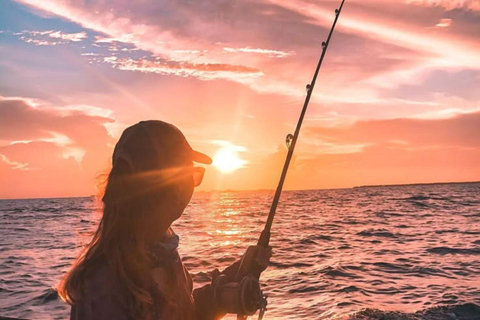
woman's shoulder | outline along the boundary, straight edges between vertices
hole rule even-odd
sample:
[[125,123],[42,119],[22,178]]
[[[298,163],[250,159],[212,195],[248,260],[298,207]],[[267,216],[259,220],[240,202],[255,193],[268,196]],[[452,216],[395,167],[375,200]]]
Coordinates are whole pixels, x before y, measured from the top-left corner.
[[103,263],[97,265],[90,270],[85,278],[83,295],[81,299],[72,306],[71,316],[71,320],[104,319],[129,319],[128,312],[126,308],[125,297],[125,292],[122,285],[116,280],[114,275],[110,270],[107,263]]
[[95,296],[94,297],[112,293],[121,290],[122,286],[116,278],[114,274],[111,270],[106,262],[101,262],[94,266],[89,271],[86,276],[84,285],[85,295]]

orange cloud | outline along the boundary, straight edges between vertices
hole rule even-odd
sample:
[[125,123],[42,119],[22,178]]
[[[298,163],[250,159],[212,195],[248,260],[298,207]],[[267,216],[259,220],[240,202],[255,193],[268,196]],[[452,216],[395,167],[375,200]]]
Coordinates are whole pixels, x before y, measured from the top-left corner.
[[30,99],[0,97],[0,174],[2,178],[0,182],[0,197],[20,197],[24,195],[39,196],[86,195],[94,193],[95,177],[108,166],[113,138],[109,135],[105,125],[114,122],[114,118],[88,114],[95,110],[98,114],[99,108],[80,107],[76,106],[63,108],[51,106],[36,100],[34,104]]
[[5,155],[1,154],[0,155],[0,160],[10,166],[11,166],[12,170],[28,170],[32,169],[28,167],[29,165],[29,163],[22,163],[8,159]]

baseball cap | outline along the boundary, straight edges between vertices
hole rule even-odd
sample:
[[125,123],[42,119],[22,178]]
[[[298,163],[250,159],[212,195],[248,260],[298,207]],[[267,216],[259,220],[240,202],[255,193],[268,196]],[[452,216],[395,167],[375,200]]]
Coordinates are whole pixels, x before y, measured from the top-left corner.
[[125,129],[115,147],[112,158],[112,163],[114,167],[119,160],[123,159],[134,172],[139,172],[175,166],[184,165],[186,161],[192,161],[207,164],[212,164],[212,159],[207,155],[192,149],[182,132],[178,128],[171,124],[157,120],[150,120],[146,121],[142,121]]

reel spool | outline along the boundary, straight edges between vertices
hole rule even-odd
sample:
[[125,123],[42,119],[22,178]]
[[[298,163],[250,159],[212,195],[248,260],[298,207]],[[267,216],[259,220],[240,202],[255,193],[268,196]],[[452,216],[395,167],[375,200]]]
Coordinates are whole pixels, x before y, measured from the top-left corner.
[[220,275],[213,281],[214,295],[214,300],[219,310],[223,312],[249,316],[254,314],[257,310],[266,308],[267,301],[263,294],[258,281],[253,275],[247,275],[239,282],[228,282],[226,275]]

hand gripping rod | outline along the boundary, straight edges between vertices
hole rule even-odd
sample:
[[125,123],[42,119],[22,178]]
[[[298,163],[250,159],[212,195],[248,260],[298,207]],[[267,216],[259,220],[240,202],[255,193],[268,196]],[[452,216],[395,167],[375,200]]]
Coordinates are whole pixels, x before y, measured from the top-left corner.
[[335,18],[326,41],[322,43],[322,53],[314,74],[312,81],[306,87],[307,93],[303,107],[296,128],[294,135],[289,134],[287,137],[287,142],[288,152],[281,175],[270,210],[266,224],[261,234],[257,244],[261,246],[268,247],[270,239],[270,234],[271,228],[283,187],[291,159],[294,151],[301,127],[304,118],[317,77],[325,55],[338,19],[344,4],[345,0],[342,0],[340,7],[335,10]]

